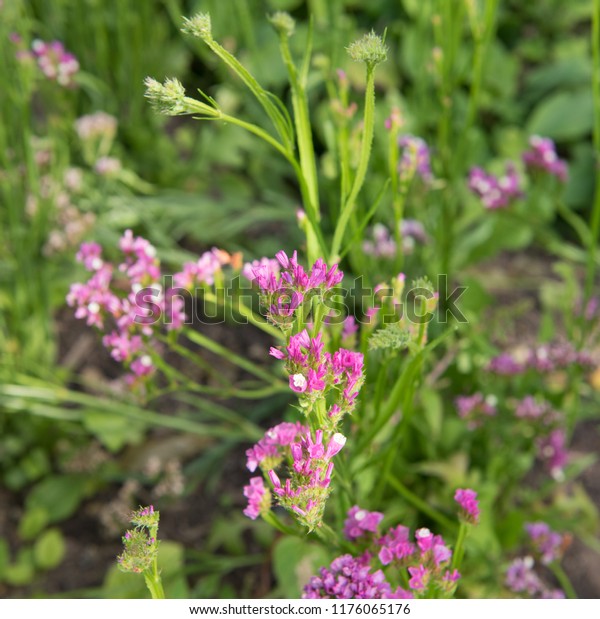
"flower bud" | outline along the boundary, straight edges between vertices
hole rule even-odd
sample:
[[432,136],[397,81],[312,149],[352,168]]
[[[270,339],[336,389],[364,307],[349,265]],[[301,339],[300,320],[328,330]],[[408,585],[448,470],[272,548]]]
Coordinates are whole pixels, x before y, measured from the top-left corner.
[[360,61],[364,62],[371,68],[387,59],[387,47],[384,43],[383,38],[372,31],[360,39],[354,42],[347,47],[347,52],[354,61]]
[[181,29],[182,32],[196,36],[205,41],[212,41],[212,30],[210,14],[208,13],[199,13],[191,18],[184,18],[183,26]]
[[289,37],[293,35],[295,27],[295,20],[286,12],[282,11],[278,11],[273,14],[269,16],[269,20],[273,26],[280,34],[284,34]]

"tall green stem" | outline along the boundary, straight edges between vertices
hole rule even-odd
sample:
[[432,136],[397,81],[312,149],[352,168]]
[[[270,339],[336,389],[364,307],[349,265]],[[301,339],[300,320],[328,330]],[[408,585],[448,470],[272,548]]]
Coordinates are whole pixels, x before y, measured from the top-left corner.
[[451,565],[451,570],[459,570],[461,566],[464,554],[464,547],[465,541],[469,530],[469,526],[466,522],[461,522],[457,539],[453,554]]
[[330,257],[331,262],[337,262],[345,230],[356,205],[356,200],[365,179],[370,157],[374,128],[375,94],[374,67],[367,64],[367,73],[363,125],[363,132],[360,155],[355,178],[349,195],[341,210],[340,217],[335,228]]
[[568,599],[577,599],[578,597],[572,584],[568,576],[565,572],[562,567],[558,562],[554,562],[549,565],[549,567],[552,572],[557,579],[565,594]]
[[593,65],[592,85],[594,104],[594,128],[593,137],[596,172],[596,179],[595,194],[590,223],[591,232],[588,255],[585,290],[585,296],[586,302],[591,298],[593,289],[596,271],[596,254],[598,241],[600,233],[600,0],[594,0],[592,27],[592,43]]

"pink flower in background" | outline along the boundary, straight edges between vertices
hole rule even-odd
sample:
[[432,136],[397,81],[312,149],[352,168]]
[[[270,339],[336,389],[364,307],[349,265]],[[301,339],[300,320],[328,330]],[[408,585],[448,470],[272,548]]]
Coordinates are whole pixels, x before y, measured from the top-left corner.
[[469,174],[468,185],[470,190],[480,198],[484,207],[490,210],[500,209],[508,207],[516,199],[523,195],[520,186],[520,181],[513,164],[509,163],[506,167],[506,174],[501,177],[497,177],[491,174],[486,173],[482,168],[476,167],[472,168]]
[[37,39],[32,42],[32,50],[37,60],[37,64],[45,76],[49,79],[54,80],[62,86],[69,87],[74,86],[74,77],[79,71],[79,63],[73,54],[66,51],[63,44],[59,41],[53,41],[49,43]]
[[363,536],[368,533],[375,533],[379,524],[383,518],[383,514],[379,512],[370,512],[355,505],[348,511],[346,520],[344,524],[344,534],[347,539],[351,540],[355,540]]
[[399,145],[402,149],[402,157],[398,167],[401,176],[406,173],[413,167],[417,175],[426,183],[431,183],[433,180],[433,175],[431,169],[429,148],[426,143],[422,138],[408,134],[399,137]]
[[566,162],[558,157],[554,143],[551,139],[538,136],[531,136],[529,140],[530,150],[523,153],[522,158],[528,170],[538,171],[542,171],[554,176],[562,182],[566,182],[568,173],[568,168]]

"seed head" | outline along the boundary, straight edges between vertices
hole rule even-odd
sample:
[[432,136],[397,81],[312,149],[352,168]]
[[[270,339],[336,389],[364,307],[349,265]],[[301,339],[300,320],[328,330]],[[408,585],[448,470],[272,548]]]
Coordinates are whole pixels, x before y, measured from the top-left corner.
[[184,18],[183,26],[181,29],[182,32],[196,36],[205,41],[212,41],[212,30],[210,14],[208,13],[199,13],[191,18]]
[[167,78],[163,84],[148,76],[145,80],[146,90],[145,95],[150,101],[157,111],[167,115],[176,115],[186,113],[187,110],[184,102],[185,96],[185,89],[179,80],[172,78]]
[[278,11],[273,14],[269,16],[269,20],[273,26],[278,32],[283,33],[290,37],[293,35],[295,27],[295,20],[286,12],[282,11]]
[[385,45],[382,37],[371,31],[360,39],[354,42],[347,47],[347,51],[351,58],[356,61],[360,61],[364,62],[371,68],[387,59],[387,46]]

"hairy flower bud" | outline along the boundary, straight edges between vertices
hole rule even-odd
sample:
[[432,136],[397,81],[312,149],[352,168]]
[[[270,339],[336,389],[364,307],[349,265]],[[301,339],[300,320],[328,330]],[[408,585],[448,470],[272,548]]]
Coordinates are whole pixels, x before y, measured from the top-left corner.
[[282,33],[290,37],[293,35],[295,27],[295,20],[286,12],[282,11],[278,11],[273,14],[269,16],[269,20],[275,29],[280,33]]
[[183,26],[181,29],[182,32],[196,36],[205,41],[212,41],[212,28],[210,14],[208,13],[199,13],[190,18],[184,18]]
[[163,84],[148,76],[144,82],[146,86],[145,96],[149,99],[152,105],[160,112],[167,115],[176,115],[186,113],[187,109],[184,102],[185,96],[185,89],[179,80],[172,78],[167,78]]
[[360,61],[365,62],[368,66],[372,68],[387,59],[387,46],[385,45],[382,37],[372,31],[351,44],[347,48],[347,52],[354,61]]

